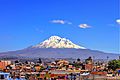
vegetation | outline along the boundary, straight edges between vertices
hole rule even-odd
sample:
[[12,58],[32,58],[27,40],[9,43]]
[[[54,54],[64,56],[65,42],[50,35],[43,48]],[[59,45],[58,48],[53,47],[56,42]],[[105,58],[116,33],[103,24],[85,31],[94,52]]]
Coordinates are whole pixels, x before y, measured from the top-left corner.
[[115,71],[117,68],[120,68],[120,60],[111,60],[113,61],[109,61],[108,64],[108,69],[110,70],[111,69]]
[[41,58],[39,58],[38,63],[40,63],[41,65],[42,61]]
[[86,64],[89,64],[90,63],[91,65],[92,61],[92,57],[91,56],[85,60]]

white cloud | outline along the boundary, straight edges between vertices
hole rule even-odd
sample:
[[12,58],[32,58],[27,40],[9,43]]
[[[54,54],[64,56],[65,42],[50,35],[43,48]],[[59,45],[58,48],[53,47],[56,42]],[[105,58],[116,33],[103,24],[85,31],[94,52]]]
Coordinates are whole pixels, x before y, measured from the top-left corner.
[[81,25],[77,25],[81,28],[89,28],[92,27],[87,24],[79,24]]
[[52,22],[50,23],[62,24],[73,24],[71,22],[63,20],[53,20],[49,22]]
[[67,24],[72,24],[72,22],[67,22]]
[[63,20],[53,20],[50,22],[60,24],[65,24],[65,21]]
[[119,25],[120,23],[120,19],[117,19],[116,21]]

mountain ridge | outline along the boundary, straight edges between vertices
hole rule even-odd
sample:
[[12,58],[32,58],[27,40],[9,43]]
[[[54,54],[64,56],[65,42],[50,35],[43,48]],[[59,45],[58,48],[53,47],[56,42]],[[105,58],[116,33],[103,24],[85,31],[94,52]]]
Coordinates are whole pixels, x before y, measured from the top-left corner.
[[25,48],[27,49],[23,49],[21,50],[8,52],[0,53],[1,54],[0,57],[7,57],[5,56],[10,57],[17,57],[21,58],[19,57],[30,58],[40,58],[38,57],[43,58],[75,58],[73,59],[78,58],[85,59],[89,57],[89,56],[93,57],[94,55],[95,59],[107,59],[105,58],[109,57],[109,59],[118,59],[118,58],[120,55],[120,54],[117,54],[107,53],[95,50],[86,49],[82,49],[68,48]]
[[57,36],[53,36],[48,39],[36,45],[29,47],[19,50],[14,51],[4,52],[0,53],[0,57],[4,58],[5,57],[9,57],[28,58],[26,57],[33,58],[40,58],[38,57],[45,58],[79,58],[84,59],[89,57],[89,56],[93,57],[93,56],[97,59],[106,59],[108,57],[111,59],[118,59],[118,58],[120,55],[120,54],[116,54],[103,52],[98,50],[94,50],[88,49],[84,47],[77,45],[73,43],[69,40],[65,38],[62,38]]

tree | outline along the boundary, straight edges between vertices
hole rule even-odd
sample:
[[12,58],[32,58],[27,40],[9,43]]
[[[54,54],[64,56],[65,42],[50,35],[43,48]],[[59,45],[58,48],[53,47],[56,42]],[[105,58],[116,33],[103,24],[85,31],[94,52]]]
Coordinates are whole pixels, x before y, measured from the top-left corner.
[[42,61],[41,58],[39,58],[38,63],[40,63],[41,65]]
[[92,64],[92,57],[91,56],[89,57],[85,60],[86,64]]
[[113,61],[109,61],[108,64],[108,69],[111,69],[115,71],[117,68],[120,68],[120,60],[111,60]]
[[28,64],[28,61],[25,61],[26,64]]
[[15,63],[19,63],[18,59],[17,61],[16,59]]
[[78,62],[81,61],[79,58],[77,60]]

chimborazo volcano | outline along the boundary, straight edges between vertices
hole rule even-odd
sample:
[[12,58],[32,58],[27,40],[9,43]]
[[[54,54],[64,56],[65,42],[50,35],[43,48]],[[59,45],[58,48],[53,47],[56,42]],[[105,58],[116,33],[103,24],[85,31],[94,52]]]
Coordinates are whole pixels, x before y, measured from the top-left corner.
[[107,59],[109,57],[111,59],[117,59],[120,55],[118,54],[111,53],[107,53],[100,51],[88,49],[82,46],[77,45],[72,42],[69,40],[65,38],[62,38],[58,36],[51,36],[50,38],[36,45],[20,50],[14,51],[4,52],[0,53],[0,57],[16,57],[21,58],[19,57],[26,58],[41,58],[39,57],[44,58],[79,58],[84,59],[89,57],[90,56],[91,56],[97,59]]

